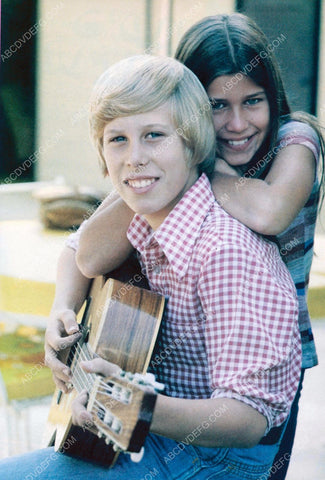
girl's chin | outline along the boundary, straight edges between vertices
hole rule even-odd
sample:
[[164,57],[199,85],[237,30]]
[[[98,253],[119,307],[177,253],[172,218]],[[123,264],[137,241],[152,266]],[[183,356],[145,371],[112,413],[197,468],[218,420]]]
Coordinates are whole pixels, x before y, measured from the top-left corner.
[[260,146],[255,144],[249,145],[251,146],[245,151],[233,151],[229,148],[225,147],[221,149],[221,156],[230,166],[235,167],[243,166],[250,162],[250,161],[254,156]]
[[232,167],[238,167],[246,165],[250,160],[252,158],[249,156],[235,158],[231,156],[231,157],[226,156],[223,157],[228,164]]

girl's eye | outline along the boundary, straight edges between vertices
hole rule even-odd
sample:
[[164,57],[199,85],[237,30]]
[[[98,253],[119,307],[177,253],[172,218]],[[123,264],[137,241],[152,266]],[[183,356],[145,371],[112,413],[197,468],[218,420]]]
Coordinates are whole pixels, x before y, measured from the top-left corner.
[[258,97],[254,97],[256,98],[247,99],[245,103],[248,105],[255,105],[263,101],[265,99]]
[[215,99],[210,99],[210,103],[212,110],[212,111],[216,111],[221,110],[226,107],[226,103],[221,101],[213,100]]

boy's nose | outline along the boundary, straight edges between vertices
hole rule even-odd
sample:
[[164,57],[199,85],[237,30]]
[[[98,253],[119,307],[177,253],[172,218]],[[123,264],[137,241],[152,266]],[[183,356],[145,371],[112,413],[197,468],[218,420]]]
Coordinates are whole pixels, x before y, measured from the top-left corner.
[[140,144],[138,143],[133,143],[132,145],[131,143],[128,153],[128,164],[131,166],[146,165],[144,164],[148,163],[148,159],[144,150]]

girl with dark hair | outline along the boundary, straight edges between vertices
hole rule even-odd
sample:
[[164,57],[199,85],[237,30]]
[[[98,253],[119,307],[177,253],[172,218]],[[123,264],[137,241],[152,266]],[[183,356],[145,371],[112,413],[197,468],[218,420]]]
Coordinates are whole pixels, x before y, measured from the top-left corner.
[[[276,146],[280,125],[289,120],[296,120],[308,124],[317,132],[322,152],[322,172],[324,172],[324,142],[318,122],[316,118],[304,112],[291,112],[284,89],[278,65],[273,52],[274,48],[262,31],[251,18],[239,13],[228,15],[218,15],[204,18],[189,29],[180,40],[174,57],[183,63],[195,73],[207,91],[215,79],[222,76],[229,76],[223,89],[223,93],[229,93],[242,80],[248,77],[258,86],[263,87],[269,106],[269,132],[261,146],[241,170],[245,173]],[[269,159],[266,169],[262,173],[264,179],[273,164]],[[216,112],[216,104],[211,105]],[[276,157],[274,152],[272,158]]]
[[[317,365],[317,358],[307,305],[307,291],[313,252],[314,234],[318,207],[322,204],[324,177],[324,140],[316,118],[304,112],[291,112],[283,86],[278,65],[272,51],[274,47],[253,20],[239,13],[230,15],[218,15],[204,18],[189,29],[180,40],[175,56],[196,74],[207,91],[212,105],[217,139],[217,155],[221,160],[217,160],[217,171],[212,183],[216,197],[226,211],[259,233],[270,236],[278,244],[281,255],[295,281],[299,302],[299,322],[303,352],[301,384],[294,403],[289,421],[275,463],[282,458],[281,469],[273,469],[270,477],[279,480],[285,478],[290,459],[296,426],[299,398],[305,369]],[[318,181],[317,167],[320,173]]]

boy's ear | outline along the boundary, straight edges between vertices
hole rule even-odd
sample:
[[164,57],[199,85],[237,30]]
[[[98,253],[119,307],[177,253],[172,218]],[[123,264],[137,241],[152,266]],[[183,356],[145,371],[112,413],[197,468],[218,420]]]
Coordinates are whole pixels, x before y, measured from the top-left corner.
[[99,158],[101,170],[104,177],[109,177],[109,173],[104,156],[104,153],[103,148],[104,147],[100,146],[99,151]]
[[106,164],[102,157],[100,159],[100,165],[102,173],[104,178],[107,177],[109,177],[109,172],[107,168]]

